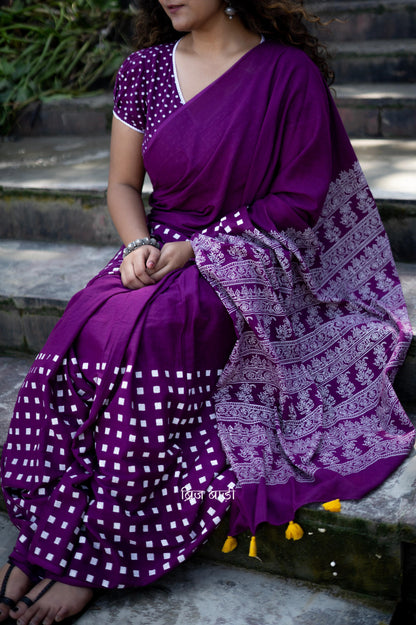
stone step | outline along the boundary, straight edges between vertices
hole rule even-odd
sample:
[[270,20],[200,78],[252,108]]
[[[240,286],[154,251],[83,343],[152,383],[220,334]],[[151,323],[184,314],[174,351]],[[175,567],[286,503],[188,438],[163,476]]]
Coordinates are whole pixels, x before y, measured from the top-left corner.
[[0,241],[0,273],[1,277],[0,292],[0,350],[16,350],[36,352],[41,349],[52,329],[62,314],[71,296],[85,285],[110,260],[117,250],[116,246],[97,247],[77,245],[26,241],[24,242],[12,241]]
[[[109,246],[99,247],[27,241],[3,240],[0,244],[0,273],[2,277],[0,287],[0,349],[4,352],[8,350],[36,352],[42,348],[51,330],[62,314],[71,296],[80,289],[105,265],[118,248]],[[416,403],[416,337],[396,383],[397,391],[403,403]],[[412,325],[416,330],[416,264],[406,263],[399,263],[398,268],[402,283]]]
[[104,135],[109,132],[111,126],[113,99],[112,92],[108,91],[94,96],[89,95],[71,98],[54,98],[48,99],[43,102],[35,102],[27,106],[19,115],[16,126],[13,132],[13,136],[44,136],[71,135],[87,135],[91,137]]
[[[401,82],[388,83],[384,77],[382,82],[365,82],[363,77],[357,83],[355,75],[353,83],[342,83],[338,75],[333,89],[337,105],[349,136],[356,137],[414,138],[416,134],[416,84]],[[56,136],[70,137],[72,146],[76,143],[74,136],[87,136],[91,144],[91,148],[108,135],[111,124],[112,110],[112,94],[108,92],[101,95],[47,101],[30,105],[21,115],[12,137],[47,137],[46,141],[56,142]],[[0,154],[9,154],[15,160],[21,148],[21,142],[14,146],[9,141],[0,146]],[[36,154],[32,154],[32,165],[36,165]],[[63,141],[62,151],[67,142]],[[54,153],[54,157],[59,159],[59,155]],[[100,159],[97,153],[97,166]],[[30,151],[30,144],[26,147]]]
[[[90,196],[92,192],[104,192],[107,186],[110,146],[110,137],[106,134],[92,136],[84,134],[75,136],[23,137],[15,141],[0,142],[0,192],[4,198],[14,195],[10,190],[31,190],[24,194],[29,198],[34,188],[47,196],[50,191],[81,191]],[[416,188],[414,182],[414,172],[416,168],[416,140],[375,137],[369,138],[352,138],[353,145],[373,193],[377,200],[390,199],[416,201]],[[374,92],[363,91],[363,101],[354,87],[340,87],[341,93],[347,103],[353,103],[355,107],[360,108],[360,102],[388,102],[392,99],[379,90],[380,100]],[[408,97],[409,106],[413,107],[416,100],[416,92]],[[145,194],[151,192],[151,185],[147,180],[144,187]]]
[[[393,602],[340,591],[336,588],[308,584],[259,571],[254,571],[211,562],[195,557],[150,586],[142,589],[117,591],[108,591],[99,594],[85,614],[76,620],[78,625],[209,625],[381,625],[389,623],[394,609]],[[16,539],[16,531],[4,515],[0,515],[0,546],[2,561],[6,559]]]
[[[119,245],[119,240],[107,211],[105,192],[107,185],[109,154],[109,139],[107,135],[94,136],[26,137],[14,142],[0,143],[0,239],[25,239],[67,242],[98,245]],[[416,187],[414,183],[414,173],[416,169],[416,140],[371,139],[353,139],[353,144],[377,202],[397,260],[408,262],[416,261]],[[146,203],[152,186],[146,181],[144,189],[144,198]]]
[[[216,531],[202,548],[201,555],[206,558],[223,564],[227,563],[316,583],[332,585],[348,590],[385,598],[398,599],[402,593],[416,605],[416,491],[415,487],[416,453],[414,449],[411,454],[397,470],[382,485],[359,501],[341,501],[341,513],[327,512],[318,504],[306,506],[297,512],[296,519],[304,531],[303,537],[298,541],[286,540],[284,527],[263,526],[256,532],[257,554],[260,560],[248,556],[250,540],[249,533],[239,536],[237,548],[232,553],[222,554],[221,548],[227,536],[228,519],[224,519]],[[407,622],[398,621],[398,625],[407,625]],[[413,412],[412,419],[415,424],[416,416]]]
[[365,41],[337,41],[330,44],[329,49],[333,56],[332,65],[335,72],[336,81],[340,83],[395,83],[414,83],[416,79],[416,39],[378,39]]
[[369,137],[391,139],[416,137],[416,84],[407,83],[372,83],[340,84],[336,82],[333,88],[336,102],[342,119],[350,137],[359,138]]
[[361,41],[375,39],[391,39],[412,38],[416,37],[416,0],[341,0],[313,1],[307,0],[304,4],[309,11],[321,17],[323,22],[332,20],[326,28],[316,31],[320,38],[326,41]]

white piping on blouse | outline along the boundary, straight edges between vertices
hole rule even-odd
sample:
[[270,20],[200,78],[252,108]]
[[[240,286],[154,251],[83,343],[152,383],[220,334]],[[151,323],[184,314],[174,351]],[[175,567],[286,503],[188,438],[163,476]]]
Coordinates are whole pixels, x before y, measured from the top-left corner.
[[144,130],[139,129],[130,124],[118,116],[116,112],[113,109],[113,116],[116,118],[121,122],[130,128],[142,134],[144,134]]
[[180,38],[175,44],[173,49],[172,56],[172,61],[174,78],[177,91],[180,98],[181,104],[185,104],[186,102],[183,96],[181,88],[179,83],[177,71],[176,66],[176,49],[182,38]]

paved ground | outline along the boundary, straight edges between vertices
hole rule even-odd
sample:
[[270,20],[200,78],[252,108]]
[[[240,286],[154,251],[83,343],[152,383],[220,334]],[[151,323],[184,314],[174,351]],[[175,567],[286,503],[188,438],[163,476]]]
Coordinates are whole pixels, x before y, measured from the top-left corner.
[[51,243],[31,241],[2,240],[0,246],[0,272],[1,276],[0,295],[17,298],[30,298],[33,303],[45,304],[54,302],[65,303],[110,261],[119,246],[104,246],[96,247],[73,244]]
[[[30,137],[11,142],[0,142],[0,186],[25,188],[56,189],[105,190],[107,185],[110,140],[108,135],[96,137],[70,136],[36,138]],[[359,139],[353,140],[353,144],[374,195],[378,199],[390,198],[399,199],[416,199],[416,140]],[[148,182],[145,190],[151,189]]]
[[[78,625],[388,625],[394,607],[391,603],[374,601],[370,603],[355,595],[347,595],[341,592],[234,567],[228,567],[196,559],[183,565],[163,578],[152,587],[130,591],[109,592],[98,597],[87,612],[76,621]],[[0,558],[4,561],[15,540],[16,532],[4,514],[0,514]]]

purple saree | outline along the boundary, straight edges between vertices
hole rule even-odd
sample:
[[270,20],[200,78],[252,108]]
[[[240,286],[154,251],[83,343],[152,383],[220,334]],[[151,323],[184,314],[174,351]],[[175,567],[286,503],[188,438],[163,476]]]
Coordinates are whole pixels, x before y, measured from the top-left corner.
[[389,245],[371,196],[327,90],[315,66],[300,52],[268,41],[249,52],[225,74],[197,96],[170,114],[149,140],[143,157],[154,188],[149,226],[165,241],[191,238],[197,259],[153,286],[132,292],[122,286],[118,270],[121,252],[73,299],[30,371],[19,394],[2,461],[3,489],[10,516],[21,531],[12,558],[23,568],[77,585],[119,587],[148,584],[190,555],[206,539],[231,504],[232,534],[266,521],[277,525],[292,519],[297,509],[308,502],[359,497],[382,481],[406,457],[413,445],[414,431],[392,388],[393,375],[405,356],[411,332]]
[[[392,381],[399,365],[403,362],[412,334],[389,243],[372,197],[330,95],[317,70],[299,51],[267,42],[249,53],[238,65],[168,119],[150,143],[146,158],[149,173],[162,164],[154,180],[153,217],[159,223],[174,223],[191,236],[198,268],[219,296],[233,320],[238,340],[220,379],[214,401],[220,438],[238,483],[232,507],[231,535],[248,528],[254,533],[261,522],[280,524],[291,520],[301,505],[341,498],[359,498],[382,482],[406,457],[414,444],[414,430],[393,390]],[[203,216],[214,221],[201,233],[196,231]],[[176,218],[186,205],[186,214]]]

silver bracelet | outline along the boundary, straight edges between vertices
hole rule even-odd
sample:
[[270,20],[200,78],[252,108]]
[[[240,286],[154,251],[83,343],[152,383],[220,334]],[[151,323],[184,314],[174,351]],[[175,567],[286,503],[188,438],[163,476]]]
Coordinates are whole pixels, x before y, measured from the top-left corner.
[[123,258],[124,258],[133,251],[138,248],[142,246],[149,245],[160,249],[160,243],[153,237],[146,237],[139,239],[137,239],[131,242],[124,248],[123,253]]

